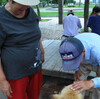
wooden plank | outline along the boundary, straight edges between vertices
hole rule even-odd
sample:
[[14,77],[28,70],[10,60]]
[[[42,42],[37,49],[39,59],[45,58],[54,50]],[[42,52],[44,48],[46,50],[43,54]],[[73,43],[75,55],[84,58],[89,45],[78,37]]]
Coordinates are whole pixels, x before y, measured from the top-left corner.
[[[53,70],[52,72],[48,70],[43,69],[43,75],[45,75],[55,77],[63,78],[72,79],[73,81],[73,75],[68,73],[55,71]],[[55,76],[55,74],[56,74],[56,75]]]
[[62,62],[59,52],[57,50],[56,55],[57,53],[57,61],[55,65],[52,69],[52,70],[57,71],[59,72],[62,67]]
[[44,40],[43,42],[42,40],[43,47],[44,49],[49,46],[53,41],[54,43],[54,40]]
[[[60,72],[64,72],[72,74],[76,73],[73,71],[65,71],[61,68]],[[89,75],[91,77],[96,77],[96,73],[92,71],[91,71]]]
[[[53,70],[52,72],[48,70],[43,69],[43,75],[55,77],[63,78],[72,79],[73,81],[74,77],[74,71],[69,71],[61,72],[55,71]],[[94,76],[89,75],[88,79],[94,78]]]
[[52,70],[54,67],[54,65],[55,67],[58,59],[58,56],[60,55],[56,54],[55,55],[56,51],[49,60],[47,60],[49,61],[44,64],[45,65],[47,66],[43,69],[51,70],[52,72]]
[[[60,42],[59,41],[55,41],[46,48],[45,49],[45,62],[43,64],[43,68],[47,69],[46,68],[50,65],[48,64],[55,61],[51,58],[54,58],[54,54],[55,54],[59,46]],[[56,57],[55,56],[55,58],[56,58]]]
[[59,50],[59,48],[60,42],[58,41],[54,41],[50,44],[49,45],[49,46],[44,49],[45,51],[45,59],[49,59],[47,58],[52,55],[54,52]]

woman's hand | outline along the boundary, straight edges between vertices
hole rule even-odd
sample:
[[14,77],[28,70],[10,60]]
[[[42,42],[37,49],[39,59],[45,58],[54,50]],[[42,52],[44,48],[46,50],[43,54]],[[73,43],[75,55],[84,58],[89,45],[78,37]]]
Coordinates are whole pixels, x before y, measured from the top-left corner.
[[82,74],[80,70],[79,68],[79,70],[75,72],[74,77],[75,82],[76,80],[80,80],[80,77]]
[[88,90],[94,86],[94,82],[91,80],[85,80],[87,81],[81,80],[83,81],[75,81],[71,86],[71,88],[73,91],[78,90],[79,93],[84,92],[82,91]]
[[7,80],[4,80],[0,81],[0,88],[4,95],[10,97],[11,99],[12,95],[11,97],[12,90],[10,85],[8,81]]

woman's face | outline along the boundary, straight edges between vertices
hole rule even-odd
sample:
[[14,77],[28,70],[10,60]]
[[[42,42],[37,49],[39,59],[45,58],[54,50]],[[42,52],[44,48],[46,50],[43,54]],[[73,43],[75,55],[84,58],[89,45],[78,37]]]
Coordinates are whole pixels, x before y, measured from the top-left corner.
[[8,0],[11,8],[12,12],[17,14],[18,15],[24,13],[22,12],[26,12],[24,11],[30,6],[23,5],[16,2],[11,1],[13,0]]

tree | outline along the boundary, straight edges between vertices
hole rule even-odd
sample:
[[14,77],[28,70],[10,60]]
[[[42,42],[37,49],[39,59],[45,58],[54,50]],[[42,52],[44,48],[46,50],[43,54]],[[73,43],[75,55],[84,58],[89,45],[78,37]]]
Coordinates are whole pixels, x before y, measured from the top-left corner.
[[58,4],[58,0],[53,0],[53,3]]
[[49,4],[50,0],[47,0],[47,4],[49,7]]
[[81,4],[81,0],[79,0],[79,8]]
[[62,24],[63,16],[63,0],[58,0],[59,8],[59,12],[58,10],[59,14],[59,24]]
[[0,0],[0,5],[2,5],[6,3],[8,1],[4,0]]
[[85,0],[84,13],[84,31],[87,32],[88,32],[88,29],[86,25],[87,23],[89,12],[89,0]]
[[39,7],[39,5],[36,5],[38,17],[39,17],[39,21],[41,21],[41,17]]

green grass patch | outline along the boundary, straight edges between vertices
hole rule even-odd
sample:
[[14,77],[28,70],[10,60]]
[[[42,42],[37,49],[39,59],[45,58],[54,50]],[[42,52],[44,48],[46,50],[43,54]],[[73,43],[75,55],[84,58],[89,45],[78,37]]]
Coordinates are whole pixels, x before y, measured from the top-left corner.
[[[93,8],[95,5],[96,4],[91,4],[90,3],[89,8]],[[82,4],[81,3],[80,8],[84,8],[84,4]],[[76,5],[76,7],[79,7],[79,5]]]
[[[84,8],[84,4],[81,4],[79,7],[78,3],[76,6],[75,4],[75,7],[80,8]],[[90,3],[89,8],[93,8],[95,5],[96,4],[91,4]],[[64,8],[70,8],[66,6],[68,5],[64,6]]]
[[42,19],[41,22],[50,21],[52,19]]
[[[58,12],[40,12],[42,18],[43,17],[58,17]],[[84,12],[80,11],[82,12],[74,12],[75,16],[82,17],[84,17]],[[62,14],[65,16],[68,14],[65,12]],[[91,12],[90,10],[89,14],[89,16]]]
[[44,17],[49,17],[58,16],[58,12],[40,12],[41,16]]
[[79,6],[79,5],[74,6],[76,7],[83,8],[84,8],[84,4],[81,4],[80,7]]

